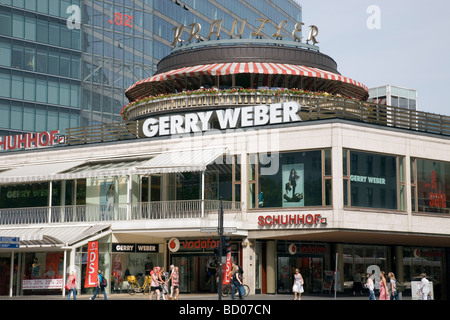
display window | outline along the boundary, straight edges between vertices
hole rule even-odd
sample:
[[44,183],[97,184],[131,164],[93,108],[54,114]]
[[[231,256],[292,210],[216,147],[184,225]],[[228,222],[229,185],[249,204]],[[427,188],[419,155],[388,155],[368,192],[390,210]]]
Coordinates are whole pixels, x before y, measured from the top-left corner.
[[344,190],[344,205],[351,207],[360,207],[406,211],[405,198],[404,157],[363,152],[350,150],[344,150],[343,154]]
[[[115,292],[121,292],[127,290],[128,282],[128,276],[135,276],[135,277],[141,287],[145,280],[145,276],[148,276],[154,267],[163,267],[164,265],[163,253],[143,253],[135,252],[133,253],[113,253],[112,256],[111,281],[111,290]],[[166,271],[169,268],[165,267]]]
[[440,299],[442,291],[445,287],[446,278],[445,267],[445,262],[446,260],[445,251],[441,248],[409,247],[403,247],[403,261],[404,279],[408,287],[411,287],[411,295],[413,299],[419,299],[420,293],[417,286],[414,286],[414,283],[418,283],[421,279],[421,274],[426,274],[426,277],[431,283],[433,290],[434,299]]
[[411,161],[411,178],[412,208],[413,212],[450,213],[449,203],[447,197],[448,195],[450,199],[450,163],[431,160],[419,159],[412,158]]
[[387,274],[388,268],[388,256],[387,258],[388,251],[387,247],[379,246],[344,245],[343,249],[344,265],[343,277],[344,289],[351,289],[357,295],[361,295],[366,279],[367,273],[373,274],[375,289],[379,290],[380,282],[380,275],[381,271],[385,271]]
[[[43,183],[22,184],[14,185],[10,185],[0,186],[0,208],[14,208],[37,207],[44,207],[48,206],[49,192],[49,185],[48,181]],[[58,192],[56,189],[54,193]]]
[[248,156],[249,180],[249,208],[293,208],[331,205],[331,154],[330,150],[315,150],[313,151],[302,151],[275,153],[269,155],[261,154],[251,154]]

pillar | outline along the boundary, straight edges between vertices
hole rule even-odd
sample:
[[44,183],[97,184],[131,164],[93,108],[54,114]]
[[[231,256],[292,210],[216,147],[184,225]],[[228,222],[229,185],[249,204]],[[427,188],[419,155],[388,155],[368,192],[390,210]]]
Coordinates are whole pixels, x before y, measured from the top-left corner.
[[267,241],[266,246],[266,266],[267,288],[267,293],[270,294],[275,294],[276,292],[276,284],[277,280],[276,267],[276,242],[274,241]]

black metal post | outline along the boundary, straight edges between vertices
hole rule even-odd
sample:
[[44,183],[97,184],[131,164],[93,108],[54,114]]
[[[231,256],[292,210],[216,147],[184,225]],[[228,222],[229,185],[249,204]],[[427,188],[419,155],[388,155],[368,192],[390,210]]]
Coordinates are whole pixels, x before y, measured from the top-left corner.
[[220,198],[218,215],[219,217],[218,225],[219,245],[219,274],[218,293],[218,300],[222,300],[222,264],[223,244],[223,210],[222,201]]

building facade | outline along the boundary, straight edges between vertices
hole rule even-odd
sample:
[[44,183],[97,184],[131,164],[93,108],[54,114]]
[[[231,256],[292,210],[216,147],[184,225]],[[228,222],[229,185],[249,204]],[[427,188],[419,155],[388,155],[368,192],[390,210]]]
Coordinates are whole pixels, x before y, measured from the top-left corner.
[[382,104],[386,104],[390,106],[404,108],[412,110],[418,110],[418,95],[417,91],[413,89],[409,89],[397,86],[389,85],[382,86],[374,87],[369,89],[369,100]]
[[[247,27],[242,37],[249,38],[251,32],[257,30],[258,23],[256,19],[267,18],[273,21],[301,21],[301,7],[291,0],[266,2],[250,1],[183,1],[123,0],[119,1],[103,0],[30,0],[24,1],[0,0],[0,111],[2,115],[0,122],[0,135],[59,130],[64,135],[67,128],[117,122],[121,120],[119,111],[127,102],[123,91],[137,81],[155,74],[157,62],[170,53],[174,27],[183,22],[209,24],[215,20],[221,19],[228,24],[236,19],[240,22],[247,18]],[[230,31],[223,28],[219,36],[226,37]],[[184,33],[181,40],[187,40],[189,35]]]
[[[378,284],[380,271],[393,272],[407,287],[405,294],[417,298],[416,278],[424,271],[433,282],[433,299],[447,299],[450,235],[450,221],[447,197],[449,186],[447,168],[450,162],[449,117],[441,116],[438,122],[417,120],[436,119],[428,114],[368,101],[368,89],[361,83],[339,74],[336,62],[317,48],[315,26],[302,41],[299,28],[293,26],[294,41],[284,39],[275,32],[268,37],[254,34],[251,39],[212,39],[181,44],[175,32],[173,51],[159,62],[156,74],[135,82],[125,92],[128,102],[120,112],[123,122],[108,126],[93,126],[69,130],[64,143],[41,148],[35,143],[28,149],[3,154],[0,176],[0,235],[4,244],[0,254],[3,267],[1,295],[19,295],[59,292],[69,271],[76,270],[80,280],[80,293],[88,293],[90,243],[98,244],[98,266],[109,279],[109,290],[127,290],[127,273],[144,276],[155,266],[177,265],[180,270],[180,292],[217,292],[217,256],[219,211],[224,214],[224,232],[231,237],[231,251],[227,258],[243,266],[245,280],[253,293],[291,294],[294,269],[299,268],[305,280],[305,293],[310,294],[330,293],[336,280],[338,292],[351,292],[358,275],[373,274]],[[192,24],[189,33],[195,37],[198,25]],[[190,20],[177,28],[188,28]]]

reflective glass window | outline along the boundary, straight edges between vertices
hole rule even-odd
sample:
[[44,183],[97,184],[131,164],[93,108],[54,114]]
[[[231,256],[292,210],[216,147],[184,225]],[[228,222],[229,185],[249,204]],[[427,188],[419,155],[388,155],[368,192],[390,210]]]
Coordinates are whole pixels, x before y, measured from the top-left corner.
[[11,66],[11,47],[10,43],[4,42],[0,42],[0,66],[4,66],[9,67]]
[[[9,103],[0,101],[0,114],[2,115],[0,118],[0,127],[5,128],[9,128],[10,124],[10,108]],[[0,82],[0,86],[1,88],[1,84]],[[1,73],[0,75],[1,77]]]
[[[418,212],[450,213],[450,163],[438,161],[421,159],[416,159],[417,183],[417,190]],[[413,170],[410,174],[414,174],[414,167]]]
[[320,149],[316,151],[305,151],[281,153],[276,153],[268,155],[261,154],[257,156],[258,160],[257,190],[252,189],[259,208],[263,207],[272,208],[280,208],[314,206],[320,206],[323,204],[322,199],[322,153]]
[[[30,18],[26,17],[25,20],[25,39],[28,40],[35,41],[36,39],[36,23],[35,19]],[[26,1],[29,2],[33,2],[31,1]]]
[[3,97],[9,98],[11,95],[11,75],[5,71],[6,72],[1,72],[1,69],[0,71],[0,96]]
[[22,130],[23,126],[23,108],[18,104],[13,103],[11,106],[11,128],[13,129]]
[[360,152],[354,151],[350,151],[350,174],[349,178],[350,188],[351,206],[359,207],[397,209],[398,205],[397,200],[397,157],[393,156]]
[[0,34],[2,35],[11,36],[11,16],[9,13],[5,12],[0,12]]

